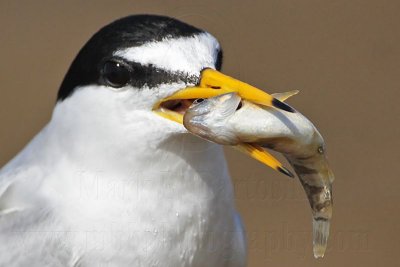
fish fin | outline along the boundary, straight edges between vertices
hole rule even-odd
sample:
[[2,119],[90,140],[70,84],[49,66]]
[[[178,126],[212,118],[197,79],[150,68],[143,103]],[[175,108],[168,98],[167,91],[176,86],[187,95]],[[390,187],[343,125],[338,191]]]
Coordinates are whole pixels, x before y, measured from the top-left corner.
[[271,95],[282,102],[293,96],[299,93],[301,91],[297,90],[291,90],[293,91],[289,91],[281,93],[275,93]]
[[258,145],[243,143],[240,144],[233,147],[240,151],[257,160],[266,165],[277,171],[282,173],[294,179],[294,175],[286,168],[272,155],[264,149]]
[[313,247],[314,257],[317,258],[322,258],[324,255],[327,247],[327,243],[329,235],[330,221],[325,219],[326,220],[319,220],[315,218],[313,218]]

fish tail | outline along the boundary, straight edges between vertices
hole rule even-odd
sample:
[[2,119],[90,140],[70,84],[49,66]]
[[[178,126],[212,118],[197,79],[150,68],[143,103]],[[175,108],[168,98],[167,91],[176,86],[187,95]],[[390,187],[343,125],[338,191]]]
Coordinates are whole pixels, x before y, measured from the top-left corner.
[[329,236],[330,222],[328,219],[322,218],[313,218],[313,247],[314,257],[317,258],[322,258],[324,255],[326,250],[328,238]]

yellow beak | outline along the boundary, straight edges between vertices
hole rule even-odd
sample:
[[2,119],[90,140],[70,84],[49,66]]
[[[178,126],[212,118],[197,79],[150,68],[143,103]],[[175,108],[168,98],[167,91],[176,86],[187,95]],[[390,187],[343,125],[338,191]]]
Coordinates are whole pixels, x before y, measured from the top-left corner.
[[[261,105],[270,106],[290,112],[295,112],[292,108],[269,94],[257,88],[233,78],[213,69],[204,69],[201,73],[200,83],[194,87],[188,87],[177,92],[170,96],[163,99],[155,105],[153,111],[164,118],[183,124],[183,114],[161,107],[166,101],[177,100],[195,99],[202,98],[209,98],[228,93],[235,92],[243,99]],[[294,177],[277,159],[260,147],[250,144],[241,144],[235,147],[255,159],[276,170],[289,176]]]

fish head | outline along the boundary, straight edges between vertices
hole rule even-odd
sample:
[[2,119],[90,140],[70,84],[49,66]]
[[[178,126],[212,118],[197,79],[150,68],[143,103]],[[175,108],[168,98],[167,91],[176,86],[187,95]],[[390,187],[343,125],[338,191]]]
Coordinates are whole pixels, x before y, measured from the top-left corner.
[[233,116],[235,112],[241,104],[241,97],[236,93],[227,93],[212,98],[204,99],[196,99],[184,114],[183,121],[184,126],[192,133],[205,139],[214,142],[225,145],[236,145],[239,141],[232,130],[227,126],[226,122]]

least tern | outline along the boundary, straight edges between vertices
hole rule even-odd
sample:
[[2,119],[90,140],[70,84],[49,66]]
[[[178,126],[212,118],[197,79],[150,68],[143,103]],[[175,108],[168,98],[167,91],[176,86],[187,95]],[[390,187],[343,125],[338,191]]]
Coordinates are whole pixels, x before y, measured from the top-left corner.
[[120,19],[102,28],[85,44],[73,61],[60,87],[56,104],[50,121],[19,154],[0,170],[0,266],[246,266],[246,243],[240,218],[235,208],[233,191],[222,147],[190,135],[182,124],[182,115],[194,99],[211,97],[235,91],[246,100],[263,105],[270,105],[290,112],[290,107],[260,90],[223,74],[219,71],[222,63],[222,50],[217,40],[207,32],[172,18],[153,15],[135,15]]

